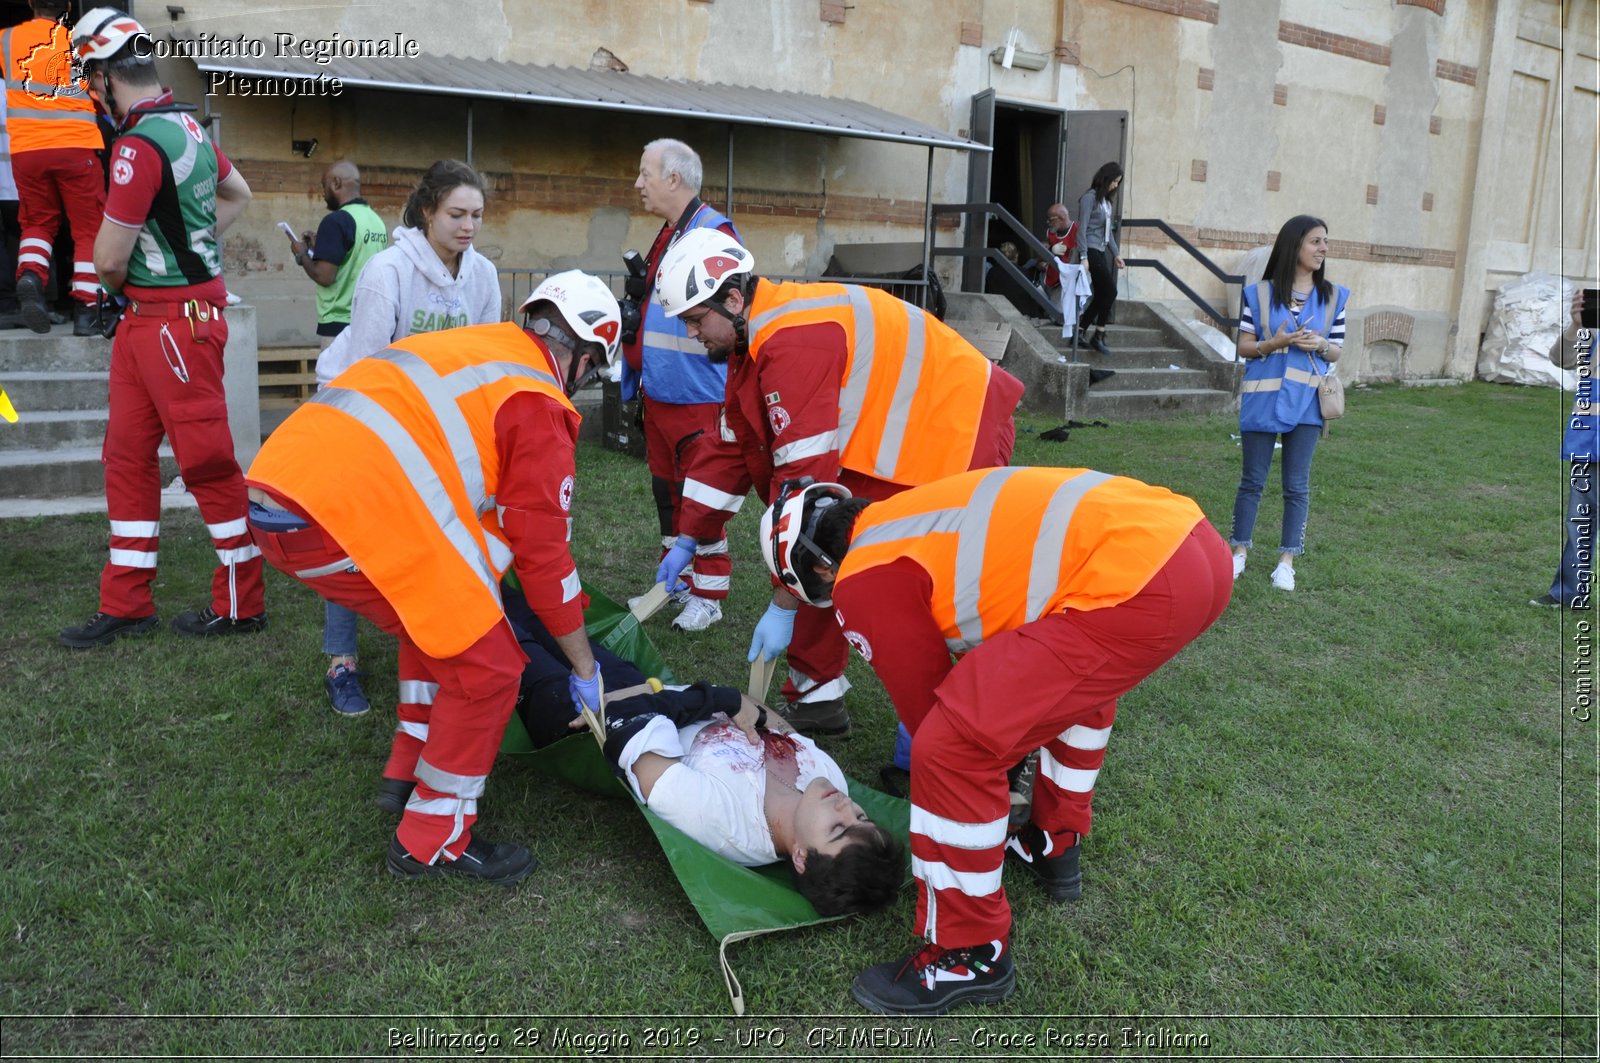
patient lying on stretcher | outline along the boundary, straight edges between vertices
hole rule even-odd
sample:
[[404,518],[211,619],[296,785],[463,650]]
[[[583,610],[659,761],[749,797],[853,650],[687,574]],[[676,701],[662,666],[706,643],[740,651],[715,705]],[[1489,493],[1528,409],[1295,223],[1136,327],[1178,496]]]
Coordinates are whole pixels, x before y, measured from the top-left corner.
[[[848,783],[835,761],[806,737],[794,734],[782,717],[734,689],[701,683],[608,701],[605,759],[654,814],[725,858],[749,867],[787,859],[794,868],[797,888],[823,916],[871,910],[892,901],[904,877],[904,856],[899,844],[848,797]],[[535,746],[546,746],[573,732],[576,713],[567,689],[570,666],[552,637],[516,592],[506,589],[504,607],[530,660],[524,671],[517,711]],[[608,693],[644,685],[646,677],[631,663],[592,643]]]

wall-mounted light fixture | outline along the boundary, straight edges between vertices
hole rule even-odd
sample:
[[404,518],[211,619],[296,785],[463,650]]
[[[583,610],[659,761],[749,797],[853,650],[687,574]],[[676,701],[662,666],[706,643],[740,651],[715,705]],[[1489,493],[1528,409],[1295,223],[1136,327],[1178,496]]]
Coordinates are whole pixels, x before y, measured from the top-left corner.
[[1048,64],[1051,57],[1047,53],[1033,52],[1009,45],[996,48],[990,52],[991,61],[996,65],[1007,69],[1016,68],[1031,71],[1043,70]]
[[291,145],[292,151],[309,159],[318,148],[319,142],[317,138],[303,139],[291,139]]

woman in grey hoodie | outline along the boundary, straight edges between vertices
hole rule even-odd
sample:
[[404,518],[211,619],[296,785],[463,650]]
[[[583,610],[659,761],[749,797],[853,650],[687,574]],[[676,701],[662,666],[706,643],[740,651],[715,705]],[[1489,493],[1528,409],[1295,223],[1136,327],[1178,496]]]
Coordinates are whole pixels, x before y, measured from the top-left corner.
[[[402,225],[394,229],[390,246],[370,259],[357,279],[350,323],[321,354],[316,364],[319,384],[324,386],[355,362],[413,334],[501,321],[501,295],[495,266],[471,247],[483,215],[485,196],[484,179],[471,167],[455,160],[440,160],[430,167],[406,203]],[[324,683],[334,709],[344,715],[361,715],[370,707],[361,687],[357,661],[357,614],[330,602],[325,604],[324,649],[330,660]]]

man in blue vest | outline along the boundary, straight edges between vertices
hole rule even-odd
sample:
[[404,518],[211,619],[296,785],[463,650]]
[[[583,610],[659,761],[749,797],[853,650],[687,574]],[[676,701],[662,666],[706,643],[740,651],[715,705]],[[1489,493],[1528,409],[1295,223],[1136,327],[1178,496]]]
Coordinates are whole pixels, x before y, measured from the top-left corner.
[[[349,325],[356,282],[367,261],[388,245],[388,232],[380,216],[362,199],[359,169],[349,160],[339,160],[328,167],[322,178],[324,201],[329,210],[314,233],[305,230],[298,239],[287,233],[295,262],[316,285],[317,332],[323,350]],[[342,715],[355,716],[365,713],[371,706],[360,685],[357,654],[357,613],[333,602],[326,602],[323,647],[330,660],[324,682],[332,707]]]
[[724,438],[719,422],[726,386],[726,366],[711,363],[702,344],[688,337],[683,321],[667,317],[653,293],[660,258],[683,231],[710,226],[739,239],[731,220],[699,199],[703,170],[699,155],[681,141],[662,138],[645,146],[635,184],[645,209],[664,220],[647,259],[642,305],[645,320],[634,343],[623,346],[622,396],[625,401],[643,393],[646,449],[664,554],[675,549],[694,558],[677,587],[668,588],[685,607],[672,623],[678,630],[701,631],[722,618],[721,602],[728,596],[731,568],[726,539],[703,545],[679,533],[678,522],[686,472],[697,449],[710,446],[737,447],[730,437]]

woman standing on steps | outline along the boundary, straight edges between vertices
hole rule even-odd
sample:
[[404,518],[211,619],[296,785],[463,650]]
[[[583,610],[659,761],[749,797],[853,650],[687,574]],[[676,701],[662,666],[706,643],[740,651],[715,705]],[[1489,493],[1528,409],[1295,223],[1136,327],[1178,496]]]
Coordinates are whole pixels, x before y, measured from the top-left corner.
[[1125,267],[1118,244],[1112,230],[1112,200],[1122,184],[1123,170],[1116,161],[1104,163],[1096,172],[1088,189],[1078,201],[1079,239],[1074,261],[1085,260],[1092,285],[1091,300],[1083,312],[1079,324],[1085,345],[1102,354],[1111,353],[1105,342],[1105,326],[1117,297],[1117,271]]
[[1234,504],[1232,534],[1234,579],[1242,574],[1275,445],[1281,437],[1283,509],[1279,562],[1271,574],[1272,586],[1285,591],[1295,590],[1294,558],[1302,553],[1309,505],[1309,479],[1312,457],[1323,427],[1316,377],[1327,373],[1342,352],[1349,289],[1327,281],[1323,272],[1329,237],[1325,221],[1308,215],[1292,217],[1279,231],[1259,284],[1244,287],[1236,352],[1246,365],[1241,395],[1240,420],[1243,473]]

